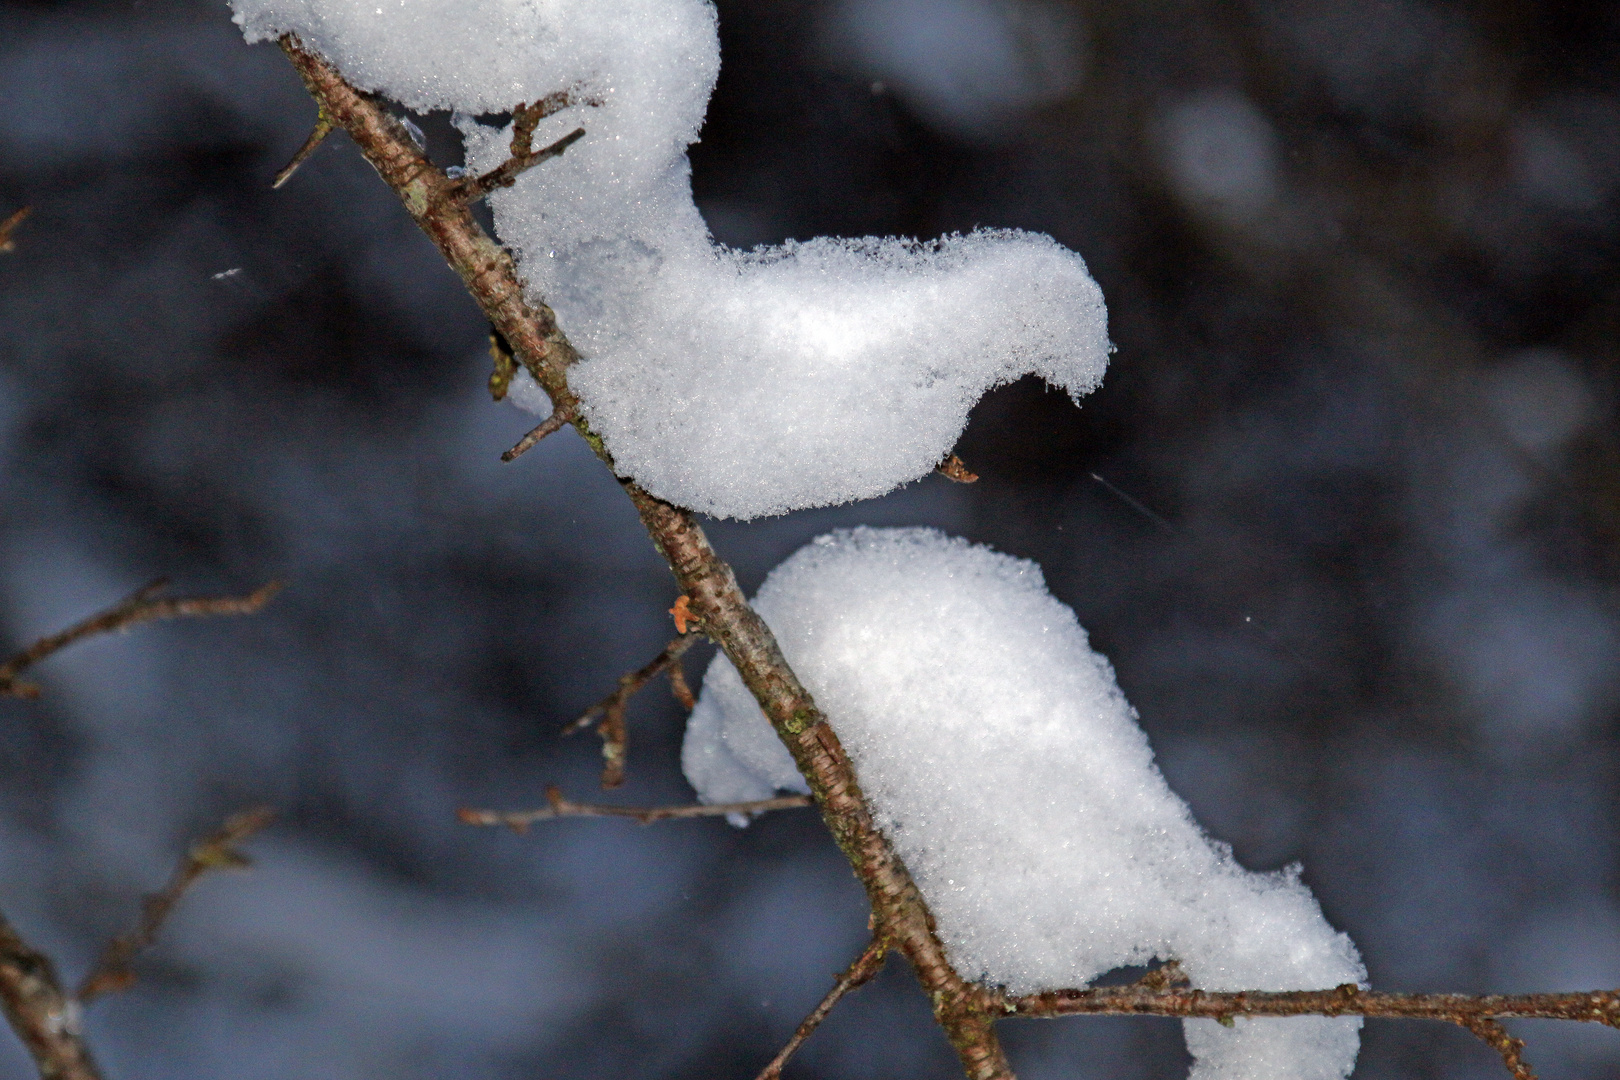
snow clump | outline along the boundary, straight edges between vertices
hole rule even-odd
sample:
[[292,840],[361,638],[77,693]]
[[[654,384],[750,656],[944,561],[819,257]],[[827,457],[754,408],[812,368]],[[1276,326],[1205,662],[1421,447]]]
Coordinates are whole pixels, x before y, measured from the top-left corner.
[[[934,914],[951,962],[963,975],[1019,994],[1084,985],[1113,968],[1175,957],[1197,986],[1207,989],[1316,989],[1361,982],[1366,975],[1352,942],[1329,925],[1294,867],[1274,875],[1246,872],[1227,847],[1208,838],[1166,783],[1106,660],[1092,649],[1073,612],[1047,592],[1038,566],[923,529],[861,529],[821,536],[770,574],[754,603],[845,746],[880,825],[906,863]],[[729,661],[720,655],[710,666],[682,751],[686,774],[706,803],[746,801],[807,787]],[[1195,1080],[1336,1080],[1349,1074],[1358,1051],[1360,1018],[1237,1019],[1232,1030],[1205,1019],[1184,1022]]]
[[511,133],[477,119],[567,89],[579,103],[542,122],[534,141],[540,147],[582,125],[587,137],[490,198],[499,236],[518,252],[522,274],[557,313],[584,358],[569,379],[619,469],[661,498],[717,516],[749,518],[879,495],[929,472],[951,449],[975,400],[994,386],[1034,372],[1078,398],[1100,383],[1109,349],[1102,295],[1079,257],[1043,236],[1014,231],[983,231],[922,243],[897,239],[817,240],[743,252],[716,245],[692,199],[687,146],[695,141],[720,64],[715,14],[707,0],[232,0],[250,42],[291,32],[338,66],[348,80],[417,110],[450,109],[465,138],[468,168],[481,172],[504,160]]

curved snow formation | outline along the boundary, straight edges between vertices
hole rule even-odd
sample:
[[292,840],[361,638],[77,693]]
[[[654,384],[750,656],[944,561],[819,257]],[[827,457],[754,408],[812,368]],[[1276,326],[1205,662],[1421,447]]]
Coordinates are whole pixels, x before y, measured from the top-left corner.
[[622,472],[664,499],[714,515],[747,518],[875,496],[927,473],[950,451],[974,402],[991,387],[1034,372],[1078,398],[1099,384],[1109,351],[1102,295],[1079,257],[1043,236],[1014,231],[984,231],[932,241],[822,239],[743,252],[715,245],[692,199],[686,147],[696,140],[719,64],[715,14],[707,0],[232,0],[249,41],[295,32],[363,89],[380,92],[415,110],[451,109],[466,139],[468,167],[481,172],[504,160],[510,135],[475,119],[568,88],[583,102],[542,122],[536,147],[583,125],[587,137],[490,199],[500,237],[517,251],[524,276],[555,310],[584,358],[569,379]]
[[[1157,958],[1178,958],[1196,986],[1211,989],[1315,989],[1362,981],[1366,973],[1350,940],[1330,927],[1294,868],[1275,874],[1248,873],[1225,846],[1208,838],[1164,780],[1107,661],[1092,650],[1072,611],[1047,592],[1038,566],[923,529],[855,530],[820,537],[773,570],[754,601],[849,753],[876,818],[912,873],[935,916],[951,962],[964,975],[1020,993],[1084,985],[1108,970]],[[682,752],[686,774],[705,802],[745,801],[807,787],[728,660],[721,655],[710,665]],[[1238,1019],[1233,1030],[1202,1019],[1184,1024],[1195,1080],[1336,1080],[1349,1074],[1357,1055],[1359,1018]]]

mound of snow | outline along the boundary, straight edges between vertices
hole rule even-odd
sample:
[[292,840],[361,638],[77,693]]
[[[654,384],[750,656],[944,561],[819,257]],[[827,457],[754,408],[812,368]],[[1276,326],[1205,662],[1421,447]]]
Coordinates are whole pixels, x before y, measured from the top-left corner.
[[233,0],[237,19],[251,41],[294,32],[363,89],[382,93],[416,110],[451,109],[466,139],[468,167],[481,172],[505,159],[510,134],[476,119],[568,88],[580,103],[544,120],[534,139],[539,147],[582,125],[587,137],[490,199],[499,236],[518,252],[522,274],[554,309],[584,358],[569,378],[620,470],[660,497],[713,515],[748,518],[875,496],[929,472],[951,450],[975,401],[993,386],[1033,372],[1080,398],[1101,380],[1109,349],[1102,295],[1079,257],[1044,237],[1013,231],[983,231],[922,244],[894,239],[818,240],[742,253],[716,245],[692,200],[686,147],[696,138],[719,65],[715,12],[705,0],[267,0]]
[[[1205,835],[1164,779],[1106,660],[1092,650],[1072,611],[1047,593],[1038,566],[926,530],[854,530],[821,537],[778,566],[760,590],[755,604],[846,747],[876,818],[917,880],[953,964],[963,975],[1019,993],[1084,985],[1111,968],[1178,958],[1195,985],[1209,989],[1314,989],[1361,981],[1365,974],[1352,942],[1329,926],[1295,869],[1276,874],[1251,874]],[[805,787],[789,756],[723,655],[709,669],[682,751],[686,774],[706,802],[745,801]],[[1360,1019],[1239,1019],[1232,1030],[1204,1020],[1185,1023],[1197,1080],[1335,1080],[1350,1073],[1357,1053]]]

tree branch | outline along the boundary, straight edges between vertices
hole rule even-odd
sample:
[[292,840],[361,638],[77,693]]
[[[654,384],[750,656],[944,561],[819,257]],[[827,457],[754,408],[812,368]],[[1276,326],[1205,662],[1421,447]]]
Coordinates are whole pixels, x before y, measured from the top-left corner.
[[657,807],[634,807],[600,804],[576,803],[563,797],[559,788],[553,785],[546,788],[547,808],[516,812],[504,812],[466,808],[458,809],[457,818],[464,824],[479,826],[505,826],[520,834],[525,833],[534,822],[569,817],[619,817],[635,819],[645,826],[663,820],[720,816],[735,814],[755,814],[775,810],[805,807],[812,804],[808,796],[794,795],[756,801],[725,804],[697,804]]
[[271,186],[273,190],[281,188],[313,153],[330,133],[335,126],[330,116],[323,109],[318,112],[317,118],[310,134],[288,163],[276,174]]
[[881,934],[877,934],[862,953],[845,972],[838,976],[834,986],[799,1026],[786,1045],[758,1075],[757,1080],[778,1080],[787,1061],[803,1042],[809,1037],[845,994],[869,981],[881,970],[887,949],[887,942]]
[[585,128],[578,128],[538,151],[529,152],[525,149],[520,155],[517,149],[518,137],[514,135],[512,156],[494,169],[475,178],[462,178],[453,197],[468,203],[474,202],[499,188],[511,186],[523,172],[543,162],[559,156],[586,134]]
[[1147,1015],[1190,1018],[1321,1016],[1362,1016],[1370,1018],[1439,1020],[1465,1026],[1474,1019],[1554,1019],[1595,1022],[1620,1029],[1620,990],[1519,995],[1402,994],[1368,991],[1348,983],[1332,989],[1301,991],[1211,991],[1185,987],[1154,988],[1140,983],[1128,986],[1058,991],[998,999],[1003,1014],[1046,1018],[1074,1015]]
[[568,412],[560,408],[554,410],[547,418],[529,432],[513,447],[501,454],[502,462],[511,462],[526,452],[547,436],[554,433],[571,422],[575,418]]
[[625,722],[625,712],[629,699],[657,675],[668,669],[675,696],[689,709],[695,704],[680,672],[679,660],[698,638],[694,636],[684,636],[671,640],[655,659],[636,671],[620,677],[618,688],[562,730],[565,736],[586,728],[598,715],[603,718],[597,730],[603,741],[604,768],[601,783],[606,790],[623,784],[627,760],[628,731]]
[[158,596],[167,586],[167,580],[158,579],[118,603],[58,633],[42,638],[0,665],[0,694],[27,699],[37,698],[41,692],[38,685],[17,681],[16,676],[27,668],[65,647],[83,638],[125,629],[149,621],[174,618],[250,614],[257,612],[283,585],[273,580],[247,596],[229,597],[162,598]]
[[35,1062],[41,1080],[100,1080],[100,1074],[80,1033],[80,1004],[64,995],[50,959],[30,946],[4,917],[0,915],[0,1003],[11,1026]]
[[[812,699],[787,664],[773,635],[747,602],[729,566],[720,559],[692,515],[620,479],[705,632],[729,657],[795,760],[828,827],[866,889],[875,919],[909,960],[970,1080],[1011,1080],[1013,1073],[995,1034],[988,992],[962,979],[949,965],[929,912],[909,873],[875,824],[846,753]],[[452,182],[423,155],[397,121],[346,82],[335,69],[287,35],[280,43],[313,97],[348,134],[466,286],[487,317],[557,407],[573,411],[575,428],[611,470],[612,456],[582,416],[577,397],[567,384],[567,368],[579,357],[543,301],[529,302],[511,255],[481,230]]]
[[1331,990],[1279,992],[1242,991],[1222,992],[1148,984],[1146,979],[1131,986],[1059,991],[1002,999],[999,1006],[1006,1016],[1053,1017],[1080,1015],[1140,1015],[1213,1019],[1229,1025],[1240,1017],[1359,1016],[1374,1019],[1421,1019],[1448,1022],[1467,1029],[1500,1053],[1516,1080],[1536,1080],[1521,1054],[1525,1043],[1509,1035],[1499,1022],[1504,1019],[1553,1019],[1599,1023],[1620,1029],[1620,990],[1519,995],[1399,994],[1372,992],[1347,983]]
[[174,906],[197,879],[212,870],[245,867],[250,861],[236,849],[237,845],[272,822],[275,813],[268,807],[259,807],[231,815],[219,830],[193,845],[176,867],[169,881],[162,890],[143,899],[141,916],[133,930],[109,943],[96,967],[86,977],[75,996],[81,1004],[103,993],[121,991],[133,984],[135,977],[131,964],[136,955],[151,945]]
[[33,206],[23,206],[0,222],[0,253],[8,253],[14,251],[16,246],[14,238],[14,233],[18,226],[31,215],[33,210]]

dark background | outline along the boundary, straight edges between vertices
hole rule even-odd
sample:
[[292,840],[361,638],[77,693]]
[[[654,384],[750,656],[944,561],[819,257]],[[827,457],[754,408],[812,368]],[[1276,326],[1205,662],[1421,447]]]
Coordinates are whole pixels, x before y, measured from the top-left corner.
[[[1250,868],[1299,862],[1332,921],[1356,939],[1381,989],[1582,989],[1620,984],[1615,836],[1620,464],[1614,377],[1620,309],[1620,9],[1613,4],[951,0],[729,0],[721,4],[724,70],[694,162],[696,194],[719,239],[741,246],[820,234],[934,236],[983,224],[1047,231],[1082,254],[1105,289],[1118,355],[1084,409],[1026,379],[984,399],[958,449],[983,480],[965,488],[933,476],[877,502],[711,529],[748,588],[810,537],[838,524],[929,524],[1037,561],[1115,665],[1174,787]],[[255,871],[204,881],[145,961],[135,990],[92,1006],[87,1029],[112,1078],[752,1077],[861,946],[865,911],[857,885],[812,814],[784,812],[739,832],[720,822],[555,822],[522,837],[455,824],[458,805],[534,805],[547,782],[592,797],[598,747],[556,731],[662,644],[674,588],[615,485],[570,433],[505,466],[496,458],[533,420],[487,398],[484,324],[451,275],[341,135],[277,193],[268,182],[301,141],[315,112],[277,50],[245,47],[218,3],[0,3],[0,212],[35,206],[0,271],[0,643],[15,649],[164,573],[184,592],[242,592],[276,576],[290,586],[260,617],[156,626],[78,646],[41,666],[42,700],[0,702],[0,907],[75,980],[192,837],[244,804],[272,802],[282,822],[253,844]],[[899,961],[814,1036],[789,1075],[851,1078],[960,1075]],[[1180,1077],[1186,1060],[1174,1022],[1077,1019],[1003,1026],[1023,1077]],[[1366,1030],[1359,1077],[1500,1077],[1501,1062],[1463,1033],[1378,1022]],[[635,704],[629,803],[690,800],[676,760],[683,717],[659,685]],[[1620,1075],[1620,1033],[1526,1023],[1530,1062],[1556,1079]],[[443,116],[422,121],[442,163],[459,160]],[[20,1049],[0,1039],[0,1074],[28,1075]]]

